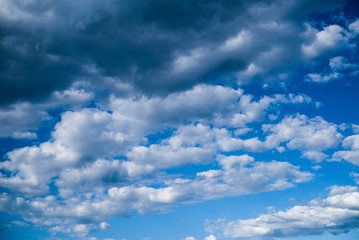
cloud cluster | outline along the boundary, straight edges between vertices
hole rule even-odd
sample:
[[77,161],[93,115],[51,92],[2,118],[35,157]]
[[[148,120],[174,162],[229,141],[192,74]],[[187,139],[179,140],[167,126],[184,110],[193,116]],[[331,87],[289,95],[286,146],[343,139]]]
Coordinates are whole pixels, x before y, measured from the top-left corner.
[[[342,126],[325,120],[321,117],[296,113],[298,104],[312,107],[316,104],[308,95],[288,93],[285,87],[297,70],[311,82],[327,82],[350,74],[356,76],[358,65],[354,56],[345,53],[356,49],[357,44],[359,20],[346,19],[346,23],[340,20],[325,24],[312,18],[312,13],[333,11],[345,3],[339,0],[304,1],[266,0],[262,1],[202,0],[171,1],[151,0],[144,2],[125,0],[80,0],[76,1],[0,0],[0,138],[12,138],[29,144],[29,146],[8,150],[0,164],[0,211],[21,215],[25,221],[46,229],[53,234],[62,233],[83,238],[96,229],[104,230],[111,227],[105,220],[112,217],[127,216],[133,213],[154,213],[165,212],[181,204],[188,204],[212,199],[286,189],[311,180],[314,175],[289,162],[250,156],[260,152],[284,153],[293,150],[299,152],[305,158],[316,162],[345,160],[358,166],[359,147],[358,126],[354,125],[350,137]],[[281,212],[252,219],[223,224],[225,236],[243,237],[291,235],[299,234],[298,226],[307,227],[307,232],[339,231],[341,222],[355,219],[354,207],[346,199],[357,199],[357,189],[334,187],[329,198]],[[239,86],[255,82],[263,84],[272,93],[271,86],[283,81],[281,94],[271,94],[255,97],[245,92]],[[293,214],[298,217],[287,229],[279,218],[289,220]],[[328,71],[307,70],[321,67],[323,61],[328,67]],[[323,217],[317,221],[310,216],[318,214]],[[28,224],[17,221],[10,224],[19,226]],[[328,224],[324,226],[319,222],[326,217]],[[216,240],[215,235],[209,235],[205,240]],[[43,139],[42,135],[50,135],[49,139]],[[284,107],[292,111],[283,113]],[[351,229],[343,225],[343,230]]]
[[[99,222],[111,217],[127,215],[134,211],[142,213],[163,212],[172,206],[222,197],[285,189],[313,178],[310,173],[301,171],[290,163],[273,161],[256,161],[248,155],[238,156],[227,156],[220,154],[227,151],[221,142],[223,138],[231,138],[234,133],[242,130],[247,131],[247,125],[267,119],[267,113],[279,108],[281,104],[301,104],[310,103],[311,99],[304,95],[284,95],[264,96],[256,102],[251,95],[227,87],[200,85],[191,90],[172,94],[166,97],[132,99],[112,98],[108,104],[109,110],[88,108],[65,112],[55,127],[50,140],[37,146],[20,148],[7,153],[8,160],[0,163],[1,168],[0,185],[8,190],[1,195],[1,210],[21,215],[38,226],[45,226],[52,232],[74,233],[87,232],[98,227]],[[210,170],[197,172],[194,176],[166,174],[166,170],[195,165],[209,166]],[[154,141],[150,139],[151,134],[158,134],[169,129],[170,133]],[[86,226],[78,225],[88,221]]]
[[280,152],[287,150],[298,150],[302,151],[304,157],[319,162],[328,156],[321,151],[331,148],[335,148],[340,143],[343,136],[338,130],[338,126],[332,123],[328,123],[320,117],[316,117],[311,119],[304,115],[296,114],[298,115],[286,117],[280,122],[276,124],[265,124],[261,127],[266,137],[263,141],[256,137],[246,139],[236,138],[226,135],[220,138],[219,142],[223,150],[228,151],[243,150],[251,152],[263,152],[272,149],[276,149]]
[[308,205],[296,206],[284,211],[280,211],[268,214],[261,215],[256,218],[244,220],[243,219],[227,222],[220,220],[211,223],[208,227],[210,231],[218,231],[225,237],[242,239],[247,238],[269,238],[273,237],[277,238],[295,236],[315,235],[327,232],[335,234],[343,233],[358,228],[359,224],[358,218],[359,214],[359,193],[357,187],[345,186],[332,186],[331,191],[328,198],[312,200]]

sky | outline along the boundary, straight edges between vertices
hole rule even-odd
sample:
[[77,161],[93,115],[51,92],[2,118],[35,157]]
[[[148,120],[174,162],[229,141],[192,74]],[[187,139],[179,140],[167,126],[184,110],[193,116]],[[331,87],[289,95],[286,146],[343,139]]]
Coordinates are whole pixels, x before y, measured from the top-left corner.
[[237,0],[150,0],[146,1],[118,0],[0,0],[0,239],[57,240],[232,240],[241,239],[354,240],[359,238],[359,5],[356,0]]

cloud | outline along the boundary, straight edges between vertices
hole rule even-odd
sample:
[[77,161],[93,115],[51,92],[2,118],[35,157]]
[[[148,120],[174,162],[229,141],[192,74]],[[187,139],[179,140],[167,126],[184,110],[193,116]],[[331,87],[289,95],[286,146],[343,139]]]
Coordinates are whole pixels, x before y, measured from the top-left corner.
[[[94,188],[78,190],[71,195],[66,196],[61,200],[52,195],[30,198],[15,197],[7,193],[2,193],[0,199],[1,211],[6,210],[14,214],[21,214],[29,221],[38,226],[46,227],[49,231],[54,233],[59,232],[84,236],[91,230],[99,228],[103,229],[109,226],[103,220],[111,217],[127,215],[134,211],[142,213],[150,213],[163,212],[176,205],[229,196],[235,196],[266,191],[280,190],[292,187],[298,183],[309,181],[312,177],[311,173],[299,171],[299,168],[286,162],[256,162],[250,156],[228,157],[220,156],[218,160],[221,168],[196,173],[195,178],[178,177],[169,175],[163,178],[153,179],[163,186],[156,188],[151,186],[151,178],[144,180],[128,179],[128,183],[122,186],[118,186],[118,180],[111,185],[98,185]],[[66,179],[71,183],[72,178],[76,181],[76,174],[72,174],[71,179]],[[87,224],[78,224],[83,221],[94,222]],[[98,226],[92,223],[101,222]],[[58,189],[61,193],[61,185]]]
[[193,237],[187,237],[183,240],[197,240]]
[[209,235],[209,236],[204,239],[206,240],[217,240],[217,238],[213,235]]
[[[312,29],[309,37],[304,34],[306,30],[303,26],[309,14],[314,11],[330,11],[342,5],[342,1],[327,0],[320,3],[305,0],[299,3],[292,1],[243,1],[236,3],[229,1],[177,1],[169,3],[159,0],[153,0],[148,4],[129,1],[118,2],[114,0],[77,2],[70,1],[54,2],[2,0],[0,21],[4,29],[0,36],[1,68],[0,101],[2,105],[19,101],[45,101],[53,92],[67,90],[74,82],[85,81],[99,98],[113,94],[120,95],[125,94],[121,86],[129,86],[133,90],[144,93],[149,96],[164,95],[193,87],[199,83],[216,81],[218,77],[230,78],[237,77],[240,84],[263,79],[267,81],[284,81],[290,76],[290,69],[295,69],[299,63],[307,63],[300,53],[303,45],[305,54],[318,56],[328,48],[339,47],[338,43],[345,44],[349,41],[345,35],[345,29],[337,25],[330,25],[322,31]],[[352,33],[356,33],[355,21],[349,28]]]
[[349,70],[355,69],[351,72],[351,75],[355,75],[357,71],[358,70],[355,70],[358,66],[358,64],[350,63],[348,61],[345,57],[339,56],[330,59],[329,63],[330,71],[327,73],[308,73],[305,80],[311,82],[315,82],[320,83],[332,81],[334,80],[343,78],[345,75],[344,73]]
[[351,32],[355,35],[358,35],[359,33],[359,20],[357,20],[355,21],[348,25],[350,26],[348,27]]
[[322,75],[317,73],[311,73],[306,76],[309,78],[305,79],[308,81],[321,83],[319,82],[328,82],[333,80],[342,78],[343,76],[343,74],[336,72],[326,75]]
[[312,200],[308,205],[296,206],[284,211],[280,211],[269,214],[265,214],[253,219],[241,220],[243,219],[227,222],[221,220],[215,221],[208,226],[209,230],[218,231],[223,237],[230,238],[267,238],[275,237],[275,238],[321,234],[325,232],[329,232],[335,234],[343,233],[357,228],[359,224],[358,219],[359,214],[358,210],[359,196],[358,188],[347,186],[341,187],[337,186],[333,186],[328,198]]
[[324,53],[332,51],[336,51],[340,49],[348,46],[350,36],[348,36],[348,32],[345,29],[338,25],[330,25],[326,27],[321,31],[313,29],[309,26],[307,31],[314,35],[314,39],[311,43],[303,44],[302,47],[302,52],[305,57],[309,58],[313,58],[319,56]]
[[350,149],[348,150],[343,150],[335,152],[332,156],[332,161],[338,161],[345,160],[355,165],[359,165],[359,139],[359,135],[354,135],[346,137],[342,142],[342,146],[346,149]]
[[[303,151],[303,156],[313,160],[319,161],[325,158],[326,155],[320,151],[335,147],[339,144],[343,136],[338,132],[337,125],[327,122],[320,117],[310,118],[304,115],[297,114],[297,115],[285,117],[282,121],[276,124],[265,124],[261,126],[266,140],[263,141],[256,137],[246,139],[234,138],[226,134],[224,134],[218,137],[218,141],[223,151],[232,151],[240,149],[251,152],[263,152],[272,149],[276,149],[280,151],[285,150],[283,146],[291,150],[295,149]],[[287,143],[284,146],[283,143]]]
[[20,103],[9,106],[6,108],[0,109],[0,137],[12,137],[18,139],[24,138],[31,139],[37,138],[36,133],[31,131],[37,130],[38,127],[43,121],[51,119],[47,112],[36,108],[36,107],[28,103]]
[[338,57],[331,58],[329,64],[330,68],[334,71],[338,70],[349,69],[358,67],[358,65],[356,64],[349,63],[347,59],[346,58],[341,56],[336,56]]

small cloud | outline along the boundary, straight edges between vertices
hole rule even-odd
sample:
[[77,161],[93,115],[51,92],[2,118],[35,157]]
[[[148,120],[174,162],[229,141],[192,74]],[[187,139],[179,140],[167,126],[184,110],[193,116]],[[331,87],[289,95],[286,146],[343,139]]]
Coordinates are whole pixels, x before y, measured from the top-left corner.
[[189,236],[190,237],[187,237],[183,240],[196,240],[196,238]]
[[325,75],[318,73],[313,73],[307,74],[307,78],[305,80],[309,82],[314,82],[319,83],[328,82],[333,80],[338,79],[343,77],[343,74],[336,72]]
[[204,239],[206,240],[217,240],[217,238],[215,236],[211,234],[210,236],[209,234],[209,236]]
[[21,227],[28,227],[31,226],[27,223],[20,221],[13,221],[10,223],[14,226]]
[[102,230],[105,230],[111,228],[111,225],[109,223],[105,222],[101,222],[100,225],[99,225]]

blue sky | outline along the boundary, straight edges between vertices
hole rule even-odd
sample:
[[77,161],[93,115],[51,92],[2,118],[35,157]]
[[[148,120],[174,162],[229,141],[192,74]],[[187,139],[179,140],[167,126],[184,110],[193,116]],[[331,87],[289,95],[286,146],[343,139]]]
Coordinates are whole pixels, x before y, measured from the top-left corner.
[[359,80],[359,5],[354,1],[327,0],[209,1],[175,1],[153,0],[148,1],[82,0],[76,1],[0,0],[0,181],[0,238],[53,240],[68,239],[103,240],[165,240],[302,239],[306,240],[339,239],[353,240],[359,238]]

